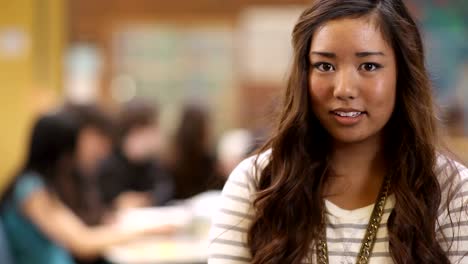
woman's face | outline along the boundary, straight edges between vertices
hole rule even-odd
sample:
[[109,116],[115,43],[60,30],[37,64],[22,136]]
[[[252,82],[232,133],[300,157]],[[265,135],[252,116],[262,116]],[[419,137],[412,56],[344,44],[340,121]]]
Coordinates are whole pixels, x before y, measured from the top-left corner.
[[361,18],[346,18],[329,21],[316,31],[312,38],[309,58],[310,62],[309,87],[313,111],[322,125],[337,143],[356,143],[371,139],[379,138],[383,128],[390,118],[394,109],[396,93],[397,72],[395,55],[392,48],[387,44],[375,23],[367,17]]
[[132,161],[137,162],[141,162],[150,160],[154,158],[158,151],[160,146],[160,135],[159,130],[155,123],[150,125],[138,126],[131,129],[125,137],[123,144],[123,150],[127,158]]

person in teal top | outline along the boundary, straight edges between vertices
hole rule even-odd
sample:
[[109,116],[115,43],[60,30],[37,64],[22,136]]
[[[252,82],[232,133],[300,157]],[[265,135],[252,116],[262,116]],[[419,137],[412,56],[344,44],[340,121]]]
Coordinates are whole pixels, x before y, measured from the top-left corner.
[[100,256],[109,247],[145,234],[159,234],[172,231],[172,227],[150,227],[126,229],[114,224],[88,227],[63,202],[70,191],[69,180],[75,160],[75,149],[79,127],[71,115],[63,113],[54,113],[41,116],[34,125],[25,164],[14,179],[1,200],[1,216],[12,257],[15,264],[74,264],[72,255],[81,259],[92,259]]
[[69,253],[62,247],[58,245],[51,240],[33,223],[21,213],[21,205],[33,194],[37,191],[45,190],[46,186],[41,177],[36,172],[27,172],[20,176],[14,187],[11,201],[5,206],[2,218],[6,235],[8,239],[12,257],[15,261],[15,264],[45,263],[54,264],[72,264],[73,260]]

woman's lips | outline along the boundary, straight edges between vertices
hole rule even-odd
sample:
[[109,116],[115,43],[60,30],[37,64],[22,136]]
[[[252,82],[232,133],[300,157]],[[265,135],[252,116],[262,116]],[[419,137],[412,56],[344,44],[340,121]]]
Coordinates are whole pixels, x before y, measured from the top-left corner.
[[353,111],[334,110],[336,111],[331,111],[331,113],[336,121],[341,125],[346,126],[350,126],[354,125],[358,123],[365,117],[366,113],[366,112],[351,110]]

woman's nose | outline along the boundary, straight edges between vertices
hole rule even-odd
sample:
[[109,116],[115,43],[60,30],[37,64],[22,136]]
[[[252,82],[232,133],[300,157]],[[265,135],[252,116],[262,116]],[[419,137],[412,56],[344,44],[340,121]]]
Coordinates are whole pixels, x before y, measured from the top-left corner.
[[357,98],[359,95],[359,89],[357,83],[357,78],[356,74],[353,69],[343,69],[342,71],[337,73],[335,78],[333,93],[334,97],[341,100],[348,100]]

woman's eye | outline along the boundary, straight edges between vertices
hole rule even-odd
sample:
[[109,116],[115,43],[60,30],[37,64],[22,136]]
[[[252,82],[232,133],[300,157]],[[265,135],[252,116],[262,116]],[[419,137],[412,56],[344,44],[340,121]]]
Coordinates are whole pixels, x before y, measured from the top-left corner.
[[381,66],[381,65],[374,63],[363,63],[360,67],[362,70],[367,71],[369,72],[374,71],[382,67]]
[[325,63],[321,62],[322,63],[318,63],[314,64],[314,67],[320,71],[324,72],[328,72],[333,71],[335,70],[333,66],[329,63]]

